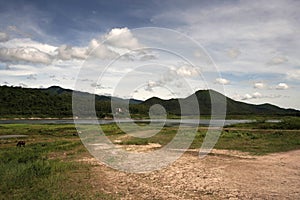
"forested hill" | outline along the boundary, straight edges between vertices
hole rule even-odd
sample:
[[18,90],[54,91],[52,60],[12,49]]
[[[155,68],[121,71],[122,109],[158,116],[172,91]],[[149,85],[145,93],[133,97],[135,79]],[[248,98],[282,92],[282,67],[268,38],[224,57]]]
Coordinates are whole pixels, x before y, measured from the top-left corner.
[[[72,117],[72,90],[54,86],[44,89],[38,89],[4,86],[0,86],[0,118],[11,117],[55,117],[57,118]],[[170,114],[177,115],[195,115],[193,104],[191,99],[196,97],[199,103],[201,115],[210,115],[211,103],[210,95],[213,95],[216,102],[220,101],[220,106],[222,103],[222,99],[227,101],[227,115],[295,115],[300,116],[300,111],[292,109],[284,109],[270,104],[254,105],[236,101],[224,96],[221,94],[212,90],[201,90],[188,97],[180,100],[185,106],[185,113],[181,113],[180,107],[178,99],[164,100],[154,97],[143,102],[135,99],[130,99],[130,113],[142,116],[146,116],[151,105],[160,104],[165,107],[166,111]],[[95,95],[95,106],[98,117],[102,118],[106,116],[111,116],[111,100],[119,103],[121,108],[124,101],[126,100],[120,98],[100,95]],[[93,95],[91,94],[82,92],[81,95]]]
[[[188,105],[194,104],[193,103],[192,99],[197,99],[200,112],[201,115],[211,115],[212,102],[214,103],[214,107],[218,110],[218,106],[222,106],[226,103],[226,111],[227,115],[264,115],[268,116],[277,115],[291,115],[300,116],[300,111],[293,109],[286,109],[270,104],[261,104],[259,105],[249,104],[242,102],[236,101],[232,99],[227,97],[220,93],[213,90],[199,90],[194,94],[186,98],[178,100],[178,99],[163,100],[159,98],[155,97],[146,100],[143,104],[150,106],[155,104],[159,104],[165,107],[168,112],[176,115],[181,113],[180,105],[186,106],[185,110],[189,113],[185,113],[186,115],[193,114],[193,112],[198,112],[193,107]],[[213,100],[210,98],[213,97]]]

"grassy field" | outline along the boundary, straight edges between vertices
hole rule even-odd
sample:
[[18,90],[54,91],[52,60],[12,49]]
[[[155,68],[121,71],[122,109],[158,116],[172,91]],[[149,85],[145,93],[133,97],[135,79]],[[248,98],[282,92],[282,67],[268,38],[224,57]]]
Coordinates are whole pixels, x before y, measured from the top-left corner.
[[[91,164],[80,162],[80,159],[89,155],[81,142],[74,125],[38,125],[11,124],[7,125],[0,125],[0,136],[6,135],[23,134],[29,136],[25,138],[12,138],[0,139],[0,199],[118,199],[118,196],[113,196],[107,193],[98,191],[93,188],[91,184],[91,170],[94,166]],[[244,151],[253,154],[263,154],[300,149],[300,139],[299,118],[287,118],[279,123],[268,123],[264,121],[229,126],[224,129],[215,148]],[[116,124],[100,125],[106,135],[113,141],[121,145],[145,145],[151,143],[157,143],[164,145],[171,141],[177,132],[178,127],[165,127],[157,134],[149,138],[137,138],[126,135]],[[206,134],[206,127],[199,127],[194,140],[190,148],[199,148],[201,145]],[[23,140],[27,142],[25,147],[16,147],[17,140]],[[86,129],[90,131],[96,131],[87,124]],[[186,138],[190,136],[187,130],[185,134]],[[141,127],[147,124],[140,124]]]
[[237,124],[231,125],[226,127],[244,128],[261,129],[271,129],[290,130],[300,130],[300,117],[285,117],[283,118],[279,118],[279,121],[281,122],[267,122],[269,121],[265,118],[257,118],[254,122]]
[[87,153],[76,133],[74,125],[0,125],[0,135],[25,134],[29,137],[20,139],[26,141],[26,146],[17,148],[16,145],[18,139],[14,138],[6,139],[0,139],[0,199],[115,199],[110,195],[98,191],[94,191],[90,183],[90,171],[93,166],[91,164],[83,163],[78,161],[82,156],[86,156]]
[[[300,149],[300,118],[285,118],[282,122],[276,123],[261,121],[234,125],[226,127],[221,133],[220,137],[215,147],[215,148],[220,149],[237,150],[247,152],[258,155]],[[123,138],[124,133],[114,124],[102,126],[103,131],[104,131],[112,141],[117,141],[121,144],[126,145],[145,145],[151,143],[158,143],[162,145],[165,145],[172,140],[177,133],[179,127],[165,127],[157,134],[149,138],[140,138],[128,136]],[[191,148],[200,148],[207,131],[206,127],[199,127],[194,140],[190,147]],[[189,137],[188,131],[184,134]]]

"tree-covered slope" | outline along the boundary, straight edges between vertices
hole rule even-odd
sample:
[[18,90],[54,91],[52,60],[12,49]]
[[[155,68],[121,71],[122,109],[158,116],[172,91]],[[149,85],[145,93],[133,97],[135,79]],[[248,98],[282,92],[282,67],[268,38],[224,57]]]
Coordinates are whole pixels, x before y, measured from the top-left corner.
[[[242,102],[236,101],[221,94],[213,90],[199,90],[194,94],[188,97],[183,99],[179,99],[163,100],[159,98],[155,97],[146,100],[143,104],[150,106],[155,104],[159,104],[163,105],[168,112],[172,114],[178,115],[181,113],[185,115],[192,115],[198,113],[197,108],[198,107],[201,115],[211,115],[212,103],[215,110],[216,110],[215,114],[222,113],[221,110],[225,111],[224,106],[226,109],[226,114],[229,115],[295,115],[300,116],[300,111],[293,109],[287,109],[281,108],[277,106],[269,104],[263,104],[259,105],[249,104]],[[182,113],[179,105],[182,105],[187,113]],[[198,105],[194,105],[196,101]]]
[[[165,100],[155,97],[149,99],[143,102],[135,99],[130,99],[130,113],[143,116],[148,115],[149,108],[155,104],[159,104],[163,106],[169,114],[180,115],[198,115],[197,107],[199,107],[201,115],[210,115],[213,101],[215,110],[219,111],[226,107],[227,115],[295,115],[300,116],[300,111],[292,109],[285,109],[269,104],[254,105],[236,101],[229,98],[213,90],[199,90],[194,94],[186,98]],[[73,91],[69,89],[65,89],[57,86],[53,86],[46,89],[38,89],[4,86],[0,86],[0,118],[9,117],[72,117],[72,97]],[[98,117],[103,117],[111,114],[111,100],[117,103],[118,106],[123,107],[121,106],[129,100],[109,96],[95,95],[83,92],[76,92],[84,97],[95,97],[95,108]],[[89,98],[82,98],[82,109],[85,109],[84,105],[87,104],[84,99],[91,99]]]

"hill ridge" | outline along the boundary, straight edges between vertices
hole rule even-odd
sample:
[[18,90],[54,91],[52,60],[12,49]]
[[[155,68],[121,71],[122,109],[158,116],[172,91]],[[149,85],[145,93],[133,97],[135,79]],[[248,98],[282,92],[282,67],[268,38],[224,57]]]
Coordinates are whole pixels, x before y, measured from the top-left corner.
[[[287,115],[300,116],[300,110],[281,108],[275,105],[269,103],[265,103],[256,105],[233,100],[217,91],[209,89],[211,90],[198,90],[193,94],[185,98],[173,99],[169,99],[165,100],[158,97],[152,97],[144,101],[133,99],[121,99],[123,98],[101,95],[95,95],[95,107],[98,117],[112,116],[112,113],[110,101],[117,102],[120,107],[121,107],[129,100],[130,104],[130,114],[148,116],[149,108],[155,104],[160,104],[165,107],[168,114],[179,115],[194,115],[198,113],[195,110],[195,105],[191,98],[197,98],[201,115],[211,115],[211,95],[212,95],[216,103],[221,105],[224,99],[226,103],[227,115]],[[35,88],[26,88],[11,86],[0,86],[0,103],[0,117],[69,117],[73,116],[72,111],[72,94],[73,90],[69,89],[65,89],[59,86],[53,86],[41,89]],[[179,102],[183,102],[185,113],[181,113]],[[93,94],[85,92],[79,92],[84,95],[93,95]]]

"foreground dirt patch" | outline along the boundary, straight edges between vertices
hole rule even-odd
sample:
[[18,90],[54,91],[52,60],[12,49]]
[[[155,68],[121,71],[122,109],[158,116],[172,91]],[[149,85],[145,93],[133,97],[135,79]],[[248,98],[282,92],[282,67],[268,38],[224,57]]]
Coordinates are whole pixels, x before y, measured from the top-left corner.
[[122,199],[300,199],[300,150],[282,153],[272,154],[265,156],[253,156],[235,151],[218,150],[214,150],[212,154],[207,156],[203,159],[198,159],[198,151],[192,150],[183,155],[180,159],[168,167],[161,170],[143,174],[134,174],[117,171],[98,163],[93,159],[85,159],[86,162],[91,162],[95,164],[92,173],[92,184],[95,190],[103,191],[115,194]]

